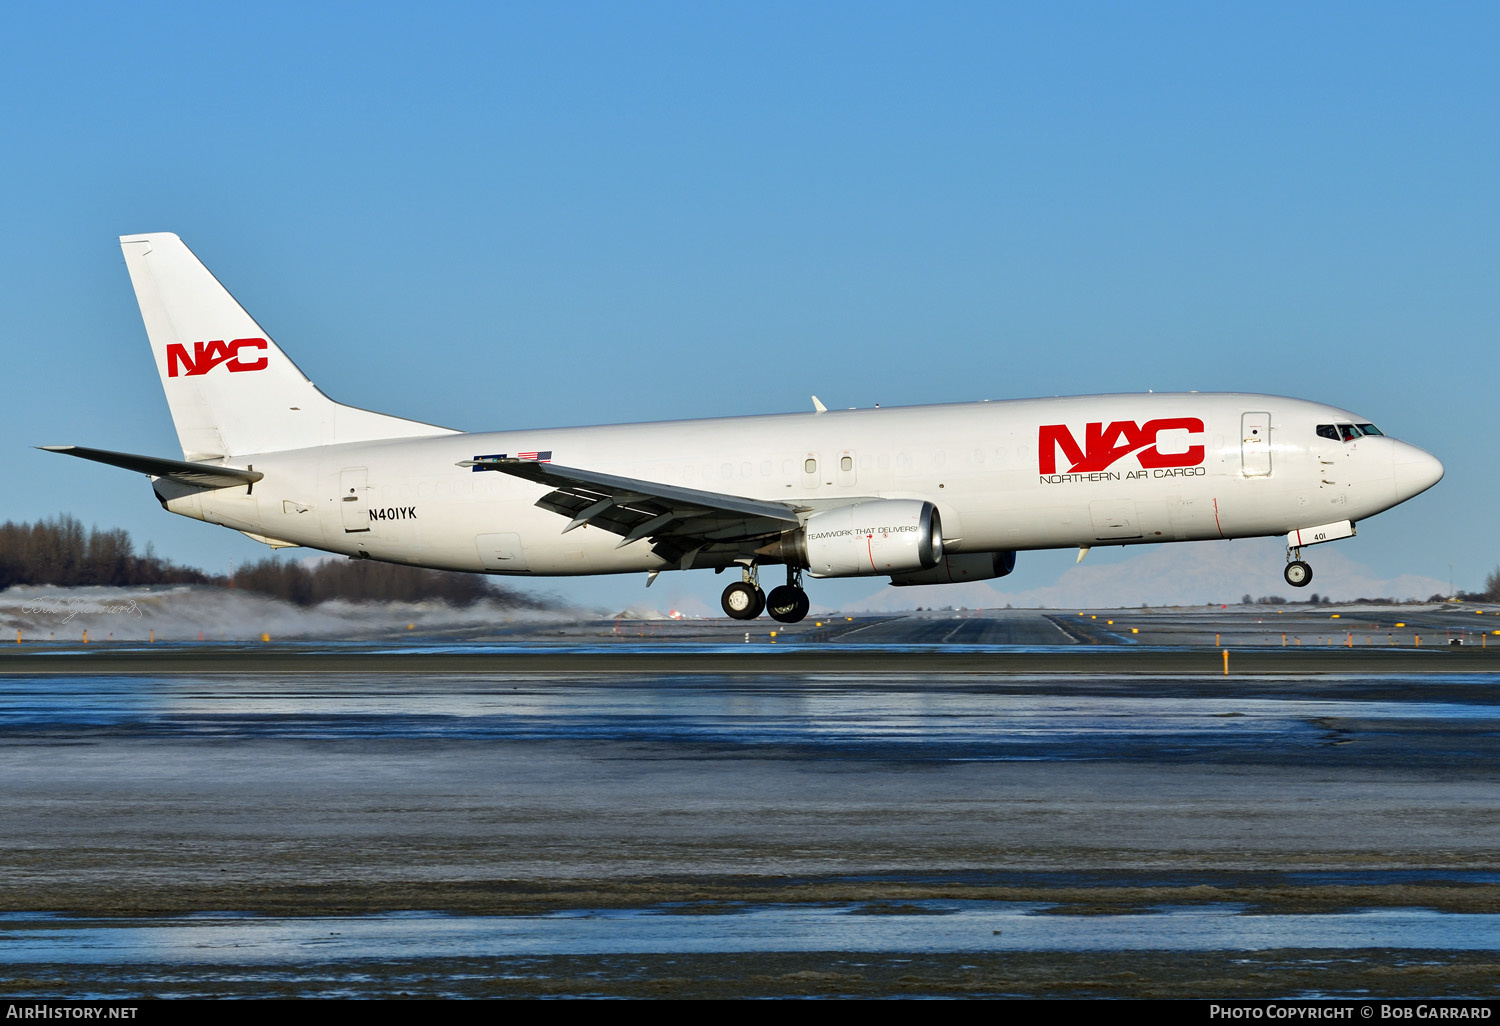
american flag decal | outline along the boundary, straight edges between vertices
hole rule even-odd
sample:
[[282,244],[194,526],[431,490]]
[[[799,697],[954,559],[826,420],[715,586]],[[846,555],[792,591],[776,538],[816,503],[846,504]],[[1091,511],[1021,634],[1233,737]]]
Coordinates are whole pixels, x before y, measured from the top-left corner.
[[473,458],[472,472],[479,472],[496,468],[484,465],[484,461],[500,461],[512,459],[531,462],[550,463],[552,458],[552,450],[542,451],[520,452],[512,457],[508,454],[499,454],[477,455]]

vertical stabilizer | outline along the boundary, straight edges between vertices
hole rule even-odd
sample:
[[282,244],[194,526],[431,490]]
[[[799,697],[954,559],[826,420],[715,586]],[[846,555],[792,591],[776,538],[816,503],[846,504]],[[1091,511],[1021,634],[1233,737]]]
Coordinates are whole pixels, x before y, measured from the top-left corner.
[[174,233],[121,236],[122,249],[185,458],[193,461],[369,440],[451,434],[452,430],[337,404],[318,390]]

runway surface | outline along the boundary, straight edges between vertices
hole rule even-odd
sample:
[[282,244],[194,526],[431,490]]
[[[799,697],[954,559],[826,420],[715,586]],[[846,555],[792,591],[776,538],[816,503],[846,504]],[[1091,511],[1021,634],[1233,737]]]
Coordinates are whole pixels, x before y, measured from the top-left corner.
[[[1327,638],[1328,614],[1256,623],[1259,613],[966,611],[808,623],[776,637],[732,623],[592,623],[297,646],[25,647],[0,657],[0,985],[20,996],[183,994],[684,995],[836,994],[1203,996],[1495,996],[1500,928],[1499,656],[1457,610],[1402,613],[1430,637],[1462,631],[1463,645],[1351,642],[1385,632],[1374,614],[1341,615],[1344,642],[1282,646],[1281,635]],[[1268,671],[1222,674],[1214,634],[1264,654]]]

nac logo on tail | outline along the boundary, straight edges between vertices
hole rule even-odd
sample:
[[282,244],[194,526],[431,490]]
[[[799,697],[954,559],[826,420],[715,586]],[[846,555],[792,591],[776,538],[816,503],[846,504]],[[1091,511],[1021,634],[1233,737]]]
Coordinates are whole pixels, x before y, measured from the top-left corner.
[[268,366],[268,359],[264,356],[246,363],[240,359],[241,351],[247,349],[265,351],[269,346],[264,338],[243,338],[226,343],[222,340],[194,343],[194,350],[190,355],[185,345],[174,343],[167,346],[168,377],[177,377],[181,371],[187,376],[203,375],[223,362],[229,372],[240,372],[262,370]]
[[[1066,425],[1042,425],[1039,429],[1039,474],[1058,474],[1058,450],[1072,463],[1064,473],[1092,473],[1104,471],[1124,457],[1134,453],[1142,469],[1190,467],[1203,464],[1205,450],[1203,445],[1187,445],[1190,436],[1203,434],[1204,424],[1199,418],[1159,418],[1140,425],[1133,421],[1091,422],[1086,425],[1084,445],[1080,446],[1077,439]],[[1163,432],[1178,432],[1173,439],[1158,439]],[[1162,445],[1175,451],[1161,452]]]

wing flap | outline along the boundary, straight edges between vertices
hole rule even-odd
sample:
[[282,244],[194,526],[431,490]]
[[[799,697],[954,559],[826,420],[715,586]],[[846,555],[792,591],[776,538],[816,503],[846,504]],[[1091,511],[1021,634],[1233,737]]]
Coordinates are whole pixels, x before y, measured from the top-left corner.
[[513,458],[481,457],[458,464],[480,470],[501,472],[554,489],[537,501],[536,506],[569,518],[563,532],[586,524],[622,536],[621,546],[649,537],[657,554],[674,561],[710,544],[761,538],[793,529],[800,524],[796,508],[786,504],[633,479],[539,461]]

